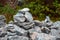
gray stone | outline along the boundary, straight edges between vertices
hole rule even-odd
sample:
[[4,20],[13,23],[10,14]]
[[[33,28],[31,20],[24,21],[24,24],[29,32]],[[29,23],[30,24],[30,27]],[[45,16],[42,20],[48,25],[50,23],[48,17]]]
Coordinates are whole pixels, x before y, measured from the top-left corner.
[[6,27],[1,27],[0,30],[0,40],[7,40],[7,31]]
[[55,36],[49,35],[50,34],[40,33],[35,32],[31,35],[30,35],[32,40],[56,40]]
[[[27,31],[22,28],[21,28],[18,26],[14,24],[8,24],[8,28],[7,26],[8,31],[11,31],[6,33],[8,33],[8,35],[27,35]],[[11,32],[12,32],[12,33],[11,34]]]
[[25,16],[28,21],[31,22],[33,21],[33,17],[32,17],[31,13],[27,12],[25,12]]
[[53,36],[56,36],[56,38],[60,38],[60,31],[53,29],[52,29],[50,34]]
[[15,31],[14,26],[13,24],[8,24],[7,27],[7,33],[8,37],[11,36],[12,36],[16,35]]
[[10,29],[14,29],[14,25],[12,24],[8,24],[7,27],[8,25],[7,29],[9,30]]
[[11,40],[29,40],[29,38],[24,36],[16,36],[18,35],[14,36],[12,38],[12,36],[8,39]]
[[34,24],[33,22],[25,22],[21,23],[17,23],[18,26],[22,26],[22,28],[27,29],[31,28],[35,25]]
[[11,36],[15,36],[16,34],[13,22],[14,21],[10,21],[8,25],[7,23],[7,30],[8,40]]
[[4,36],[6,37],[0,37],[0,40],[7,40],[7,35]]
[[34,24],[32,15],[30,15],[32,14],[28,12],[29,10],[29,8],[24,8],[20,10],[19,11],[16,15],[14,15],[13,19],[14,17],[14,21],[16,25],[21,26],[23,27],[21,28],[27,29],[32,28]]
[[39,26],[39,27],[43,26],[43,23],[38,20],[34,20],[35,26]]
[[43,27],[45,26],[41,27],[41,32],[44,33],[49,34],[50,33],[50,29],[47,27]]
[[6,22],[6,19],[4,15],[0,15],[0,20],[4,22]]
[[[57,40],[55,39],[60,38],[60,21],[54,22],[54,23],[50,20],[49,16],[46,16],[46,19],[44,21],[34,20],[33,19],[33,18],[30,12],[29,13],[29,8],[24,8],[20,10],[19,10],[17,14],[13,16],[14,20],[15,21],[11,21],[7,24],[6,25],[6,20],[5,16],[1,15],[0,16],[0,40],[8,40],[6,39],[13,40],[31,40],[29,39],[36,40]],[[7,35],[7,36],[6,37],[6,35]]]
[[5,16],[1,15],[0,16],[0,27],[4,26],[3,27],[6,25],[6,20]]
[[53,29],[51,29],[51,33],[50,34],[54,36],[57,36],[57,30]]
[[7,40],[7,35],[6,37],[7,33],[6,24],[6,20],[5,16],[1,15],[0,16],[0,40]]
[[53,23],[53,26],[56,27],[60,27],[60,21],[55,21],[57,22]]
[[[17,36],[27,36],[27,31],[14,24],[8,24],[8,28],[7,26],[8,30],[7,32],[8,38],[10,40],[19,40],[21,39]],[[23,38],[23,40],[24,40],[24,39]]]
[[20,36],[19,38],[22,40],[29,40],[29,38],[28,37]]
[[[22,28],[20,28],[19,26],[16,25],[14,25],[15,31],[18,32],[17,34],[18,34],[18,35],[21,34],[21,35],[25,35],[26,36],[27,35],[27,31]],[[19,33],[19,34],[18,33]]]
[[[15,32],[13,21],[10,21],[8,25],[7,23],[7,35],[15,35],[14,31]],[[12,33],[11,34],[11,32],[12,32]]]
[[54,25],[50,27],[52,28],[51,31],[51,35],[56,36],[58,38],[60,38],[60,21],[58,21],[52,24]]
[[15,15],[14,16],[14,21],[17,22],[24,22],[25,20],[30,22],[34,20],[33,19],[32,15],[28,12],[30,10],[27,8],[23,8],[25,9],[19,10],[19,12]]
[[46,18],[44,22],[44,24],[48,27],[49,27],[54,23],[50,20],[49,16],[46,16]]
[[17,34],[15,33],[7,32],[8,37],[11,36],[13,36]]
[[41,31],[40,27],[36,26],[36,27],[29,30],[29,32],[30,34],[34,32],[41,33]]
[[46,16],[45,22],[50,22],[51,21],[49,17],[50,16]]
[[25,21],[25,17],[24,17],[23,13],[16,13],[18,14],[14,15],[14,22],[24,22]]
[[4,27],[6,24],[7,23],[1,22],[0,23],[0,27]]

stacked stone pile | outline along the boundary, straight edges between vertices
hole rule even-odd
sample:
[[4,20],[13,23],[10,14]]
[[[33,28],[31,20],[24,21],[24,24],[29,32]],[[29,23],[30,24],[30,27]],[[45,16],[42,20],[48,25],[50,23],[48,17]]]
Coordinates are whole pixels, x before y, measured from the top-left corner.
[[7,33],[6,24],[6,20],[5,16],[1,15],[0,16],[0,40],[7,40]]
[[[39,21],[39,20],[33,20],[33,18],[30,12],[30,13],[28,8],[24,8],[24,9],[20,10],[18,12],[17,14],[13,16],[14,21],[11,21],[7,25],[6,22],[5,22],[6,20],[5,17],[2,15],[2,18],[1,15],[0,16],[1,18],[0,19],[1,22],[0,22],[0,35],[2,35],[0,38],[1,40],[60,40],[60,21],[57,21],[57,22],[53,22],[50,20],[49,16],[46,16],[46,19],[44,21]],[[2,30],[3,29],[4,31],[1,33]],[[5,37],[6,34],[7,36]],[[4,37],[2,37],[4,35]],[[3,28],[5,28],[3,29]],[[2,34],[4,34],[2,35]],[[1,29],[2,28],[2,29]],[[5,30],[4,29],[5,29]],[[3,38],[3,39],[2,38]]]

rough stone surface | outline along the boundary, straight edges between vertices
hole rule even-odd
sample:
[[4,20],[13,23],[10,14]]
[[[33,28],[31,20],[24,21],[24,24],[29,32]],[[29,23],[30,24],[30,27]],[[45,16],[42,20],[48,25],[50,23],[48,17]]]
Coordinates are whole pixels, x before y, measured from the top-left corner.
[[46,18],[43,23],[45,27],[46,26],[49,27],[54,23],[50,20],[49,16],[46,16]]
[[24,36],[19,36],[15,35],[17,36],[10,36],[9,40],[29,40],[29,38]]
[[18,14],[14,15],[14,22],[24,22],[25,21],[25,17],[24,17],[23,13],[19,13],[21,12],[17,13]]
[[6,24],[6,20],[5,16],[1,15],[0,16],[0,40],[7,40],[7,33]]
[[17,25],[23,27],[21,28],[27,29],[32,28],[34,24],[33,22],[25,22],[23,23],[17,23]]
[[14,17],[14,23],[15,21],[16,25],[21,26],[25,29],[29,29],[29,28],[33,27],[34,23],[33,22],[33,18],[31,14],[32,13],[27,12],[30,10],[27,8],[23,8],[25,9],[19,10],[19,12],[15,15],[14,15],[13,19]]
[[38,26],[40,27],[44,24],[38,20],[34,20],[35,26]]
[[30,34],[34,32],[41,33],[41,31],[40,27],[36,26],[36,27],[29,30],[29,32]]
[[33,40],[56,40],[55,36],[49,35],[50,34],[40,33],[40,34],[36,32],[35,32],[31,35],[30,35],[32,39]]
[[0,16],[0,27],[3,26],[7,25],[6,24],[6,20],[5,16],[1,15]]
[[30,10],[27,8],[23,8],[25,9],[19,10],[19,11],[14,17],[15,22],[19,22],[17,21],[22,22],[24,22],[26,20],[30,22],[34,21],[33,20],[33,19],[32,15],[28,12]]
[[46,16],[46,19],[44,21],[34,20],[33,19],[32,15],[30,14],[32,13],[30,13],[28,8],[23,8],[25,9],[19,10],[17,14],[13,16],[14,21],[10,21],[7,25],[6,22],[6,18],[2,15],[0,15],[0,40],[60,40],[60,21],[52,22],[49,17],[50,16]]
[[56,36],[58,38],[60,38],[60,21],[58,21],[52,24],[54,25],[50,27],[52,28],[51,31],[51,35]]

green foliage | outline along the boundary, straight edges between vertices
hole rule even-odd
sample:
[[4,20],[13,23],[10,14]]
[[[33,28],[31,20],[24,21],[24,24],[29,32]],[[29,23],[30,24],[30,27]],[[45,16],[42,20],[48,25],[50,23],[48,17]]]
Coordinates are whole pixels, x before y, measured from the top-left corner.
[[48,5],[50,4],[46,5],[43,3],[48,0],[33,0],[34,1],[31,0],[27,0],[28,4],[24,4],[22,8],[26,7],[30,8],[30,12],[31,12],[33,16],[38,16],[38,19],[41,20],[45,18],[46,15],[47,17],[47,15],[51,17],[52,19],[52,17],[55,18],[55,17],[58,18],[60,17],[60,3],[58,3],[58,0],[52,1],[54,2],[50,5]]
[[58,3],[58,0],[55,0],[55,2],[53,2],[53,4],[56,8],[55,13],[57,13],[60,17],[60,3]]
[[[48,7],[48,6],[43,5],[37,2],[30,2],[29,4],[25,5],[23,5],[23,8],[26,7],[30,8],[30,12],[33,14],[31,15],[38,16],[39,21],[40,20],[44,19],[45,15],[46,17],[45,11],[51,11]],[[49,16],[51,16],[50,14]],[[52,12],[53,12],[53,11],[52,10]]]
[[4,15],[6,18],[8,23],[10,20],[13,20],[13,15],[17,13],[17,8],[16,10],[12,8],[8,5],[6,5],[2,7],[0,5],[0,14]]
[[16,14],[17,10],[16,10],[12,8],[8,5],[3,6],[5,7],[0,7],[1,11],[0,9],[0,14],[6,14],[4,13],[12,14]]
[[0,2],[0,7],[2,7],[3,6]]
[[[58,0],[54,0],[53,3],[49,4],[51,1],[49,3],[48,2],[46,6],[45,1],[49,2],[46,0],[25,0],[24,3],[24,5],[22,6],[17,6],[17,8],[15,9],[11,8],[9,5],[5,5],[3,8],[1,4],[0,6],[0,10],[1,8],[0,13],[1,14],[10,14],[8,15],[12,14],[12,15],[16,14],[19,9],[26,8],[24,7],[30,8],[30,11],[34,17],[37,17],[35,19],[43,20],[45,17],[46,16],[50,16],[52,20],[56,20],[60,20],[60,4]],[[58,18],[59,19],[57,19],[57,18]]]

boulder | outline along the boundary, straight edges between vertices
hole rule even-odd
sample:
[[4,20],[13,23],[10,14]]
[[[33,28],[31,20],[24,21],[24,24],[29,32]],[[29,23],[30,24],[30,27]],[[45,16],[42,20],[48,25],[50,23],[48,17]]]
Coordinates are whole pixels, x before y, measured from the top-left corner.
[[40,33],[35,32],[31,35],[30,35],[32,40],[56,40],[55,36],[49,35],[50,34]]
[[14,18],[13,16],[15,22],[20,22],[29,21],[29,22],[33,21],[33,17],[32,17],[31,13],[27,12],[29,11],[29,8],[24,8],[20,10],[19,10],[17,14],[15,16],[14,14]]
[[51,35],[56,36],[58,38],[60,38],[60,21],[56,21],[58,22],[53,23],[53,26],[51,26]]

